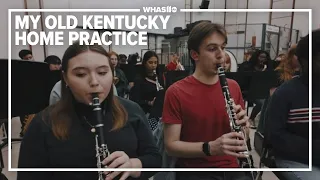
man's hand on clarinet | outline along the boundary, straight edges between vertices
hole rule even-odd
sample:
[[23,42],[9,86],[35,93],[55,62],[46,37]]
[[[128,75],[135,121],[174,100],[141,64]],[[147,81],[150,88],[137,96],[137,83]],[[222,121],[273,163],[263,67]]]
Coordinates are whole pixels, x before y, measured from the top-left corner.
[[223,135],[214,141],[210,141],[209,143],[210,147],[211,155],[229,155],[234,156],[240,158],[245,158],[246,156],[239,152],[247,151],[246,150],[245,142],[244,140],[244,136],[240,133],[235,132],[231,132]]
[[233,107],[234,111],[236,114],[235,119],[236,117],[236,124],[239,125],[243,126],[245,128],[249,128],[250,124],[249,123],[249,117],[245,114],[247,114],[246,110],[242,109],[243,108],[239,105],[234,105]]
[[[213,155],[230,155],[234,156],[238,158],[246,158],[246,155],[239,153],[247,150],[245,142],[245,138],[243,134],[241,133],[236,132],[232,132],[223,135],[214,141],[209,142],[211,153]],[[235,115],[236,123],[237,125],[241,125],[244,127],[249,127],[248,120],[249,119],[246,115],[246,111],[242,109],[243,108],[239,105],[234,105],[233,108]]]

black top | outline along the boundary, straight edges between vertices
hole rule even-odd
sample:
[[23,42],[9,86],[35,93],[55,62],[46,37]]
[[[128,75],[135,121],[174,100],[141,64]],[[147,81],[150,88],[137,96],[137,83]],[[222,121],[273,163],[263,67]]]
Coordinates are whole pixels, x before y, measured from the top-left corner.
[[120,68],[116,68],[115,71],[116,71],[116,75],[115,76],[119,78],[119,80],[117,84],[115,85],[117,90],[118,96],[123,97],[124,97],[124,96],[128,91],[128,81],[124,73]]
[[[86,105],[78,103],[74,103],[77,114],[73,120],[68,140],[62,141],[57,139],[53,134],[48,116],[51,106],[37,115],[30,124],[21,144],[18,167],[21,168],[96,168],[97,165],[94,134],[91,131],[91,126],[86,122],[84,117],[89,117],[92,112],[92,108]],[[143,168],[156,168],[161,167],[161,156],[153,138],[151,131],[146,123],[146,118],[142,110],[136,103],[117,97],[128,113],[128,120],[125,126],[119,130],[110,132],[112,124],[108,115],[104,115],[105,137],[110,153],[117,151],[123,151],[131,158],[140,158]],[[71,180],[98,180],[98,172],[23,172],[19,171],[17,180]],[[155,173],[150,172],[141,172],[140,180],[146,180]],[[90,124],[96,124],[94,120],[87,118]],[[101,107],[104,107],[102,102]]]
[[[160,98],[164,98],[161,96],[163,91],[157,91],[156,84],[147,80],[146,79],[139,76],[138,76],[134,82],[134,86],[132,88],[130,92],[130,99],[135,102],[139,104],[142,109],[143,109],[145,113],[150,113],[152,109],[152,106],[148,105],[148,101],[152,101],[155,97],[160,96],[162,97]],[[164,87],[163,84],[163,78],[160,78],[160,76],[158,76],[159,82],[162,87]],[[150,80],[155,81],[155,77],[148,77]]]
[[[284,83],[279,87],[277,89],[271,97],[268,106],[266,114],[266,126],[265,130],[267,139],[274,151],[276,157],[278,157],[292,161],[296,161],[308,164],[309,155],[309,89],[308,84],[302,75],[301,77],[296,77]],[[312,160],[313,165],[320,166],[320,143],[320,133],[319,135],[320,127],[319,117],[320,101],[320,91],[319,87],[313,86],[312,103],[312,147],[313,149]]]

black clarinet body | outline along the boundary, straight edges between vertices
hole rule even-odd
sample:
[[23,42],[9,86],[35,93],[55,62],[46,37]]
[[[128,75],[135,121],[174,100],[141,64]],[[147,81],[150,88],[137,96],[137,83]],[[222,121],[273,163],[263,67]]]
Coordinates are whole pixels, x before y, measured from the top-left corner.
[[[244,135],[245,138],[247,137],[245,132],[241,126],[236,124],[236,114],[233,110],[233,106],[234,102],[231,96],[228,85],[225,73],[223,67],[220,66],[222,65],[217,65],[219,79],[222,90],[225,100],[226,105],[226,109],[230,123],[230,126],[232,131],[240,133]],[[246,148],[246,151],[242,152],[240,152],[246,156],[246,158],[238,158],[239,166],[242,168],[252,168],[253,166],[253,164],[250,158],[247,144],[245,144]],[[243,140],[246,142],[246,138]]]
[[[104,135],[104,130],[103,115],[102,110],[100,106],[100,103],[99,98],[97,94],[92,94],[92,98],[93,114],[95,116],[93,116],[97,121],[97,125],[95,125],[95,129],[96,129],[95,133],[96,149],[97,167],[99,168],[103,168],[102,162],[106,157],[110,155],[110,153],[107,147],[107,146]],[[106,176],[102,173],[104,172],[99,171],[98,173],[99,177],[99,180],[104,180]]]

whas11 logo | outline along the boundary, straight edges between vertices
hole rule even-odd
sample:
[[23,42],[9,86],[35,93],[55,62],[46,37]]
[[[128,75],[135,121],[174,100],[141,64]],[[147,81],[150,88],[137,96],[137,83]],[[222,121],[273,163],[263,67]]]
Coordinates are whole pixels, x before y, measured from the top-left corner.
[[143,11],[146,13],[173,13],[177,12],[177,7],[171,6],[165,6],[161,7],[143,7]]

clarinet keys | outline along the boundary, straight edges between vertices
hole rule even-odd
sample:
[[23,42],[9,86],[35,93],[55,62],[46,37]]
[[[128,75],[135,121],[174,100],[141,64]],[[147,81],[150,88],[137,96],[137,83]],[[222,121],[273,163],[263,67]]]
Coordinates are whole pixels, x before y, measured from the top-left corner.
[[[104,129],[103,116],[102,110],[100,106],[100,102],[99,97],[97,93],[93,93],[95,94],[92,94],[92,102],[94,118],[96,119],[97,123],[93,129],[90,130],[95,133],[96,150],[97,166],[99,168],[103,168],[103,166],[102,161],[107,157],[111,154],[110,153],[107,147],[107,145],[105,139]],[[98,174],[99,177],[98,180],[104,180],[105,178],[105,176],[103,172],[99,171]]]

